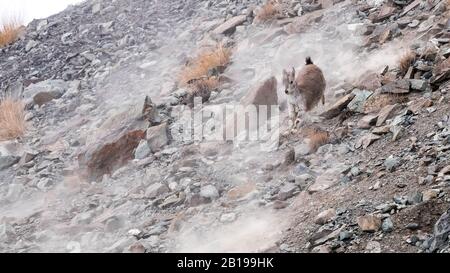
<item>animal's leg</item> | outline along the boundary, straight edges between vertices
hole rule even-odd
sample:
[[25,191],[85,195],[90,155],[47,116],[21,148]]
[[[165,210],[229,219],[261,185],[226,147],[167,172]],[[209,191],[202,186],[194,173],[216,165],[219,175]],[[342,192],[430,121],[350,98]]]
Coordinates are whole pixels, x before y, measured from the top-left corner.
[[289,103],[288,105],[289,111],[290,124],[291,123],[289,126],[292,128],[294,126],[297,113],[296,110],[295,105]]
[[301,111],[299,110],[298,109],[296,116],[295,122],[295,126],[293,127],[298,128],[301,123],[300,115]]
[[325,102],[325,97],[323,93],[322,95],[322,103],[324,106]]

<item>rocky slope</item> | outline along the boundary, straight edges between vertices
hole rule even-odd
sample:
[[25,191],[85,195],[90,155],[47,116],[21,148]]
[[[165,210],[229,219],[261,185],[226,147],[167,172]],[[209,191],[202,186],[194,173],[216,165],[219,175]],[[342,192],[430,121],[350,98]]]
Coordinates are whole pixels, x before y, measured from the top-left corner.
[[[152,252],[196,251],[341,252],[448,252],[450,228],[449,205],[449,85],[450,26],[448,1],[349,1],[326,0],[278,1],[281,11],[274,20],[264,23],[255,21],[263,1],[143,1],[85,1],[49,18],[31,22],[24,37],[9,47],[0,49],[0,89],[26,100],[29,130],[23,139],[0,142],[0,251],[7,252]],[[182,103],[189,90],[177,84],[179,70],[198,50],[218,43],[233,47],[231,61],[221,75],[227,81],[210,94],[207,105],[252,104],[279,104],[282,138],[262,150],[259,144],[183,140],[183,118],[190,114],[190,108]],[[323,69],[327,81],[326,104],[307,114],[301,128],[294,132],[287,132],[285,98],[281,81],[281,69],[303,65],[306,55]],[[315,151],[310,149],[311,130],[327,131],[328,141]],[[401,56],[408,50],[414,53],[410,59]]]

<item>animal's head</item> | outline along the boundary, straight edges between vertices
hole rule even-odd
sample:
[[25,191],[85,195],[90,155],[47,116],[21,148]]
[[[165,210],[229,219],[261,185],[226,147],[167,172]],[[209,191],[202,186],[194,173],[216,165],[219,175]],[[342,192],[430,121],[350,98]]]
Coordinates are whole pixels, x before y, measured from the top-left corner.
[[283,70],[283,81],[285,88],[285,93],[289,95],[294,93],[294,90],[297,88],[297,84],[295,78],[295,70],[293,67],[292,70],[290,73],[285,70]]

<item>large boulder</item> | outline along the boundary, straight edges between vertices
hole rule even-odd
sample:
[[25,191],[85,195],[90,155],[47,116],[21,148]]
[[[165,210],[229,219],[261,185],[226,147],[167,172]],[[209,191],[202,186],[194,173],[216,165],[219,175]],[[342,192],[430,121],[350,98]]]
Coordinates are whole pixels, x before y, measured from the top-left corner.
[[161,148],[168,144],[169,142],[167,127],[167,123],[163,123],[163,124],[156,126],[150,127],[147,131],[147,138],[149,147],[152,152],[157,152],[161,150]]
[[241,100],[241,104],[248,105],[252,104],[257,106],[262,105],[266,105],[270,107],[272,105],[278,105],[277,85],[277,81],[275,77],[270,77],[260,84],[249,91]]
[[108,134],[88,146],[78,157],[80,168],[84,171],[84,175],[91,179],[97,179],[101,177],[105,174],[108,174],[121,167],[134,157],[134,152],[142,139],[145,139],[148,122],[144,121],[135,120],[130,123],[112,131]]

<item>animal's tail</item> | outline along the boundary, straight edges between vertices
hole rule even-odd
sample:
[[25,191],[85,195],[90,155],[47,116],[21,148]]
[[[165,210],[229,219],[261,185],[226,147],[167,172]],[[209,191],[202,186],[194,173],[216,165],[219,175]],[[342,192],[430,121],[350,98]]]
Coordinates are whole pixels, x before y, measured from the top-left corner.
[[313,63],[310,57],[306,57],[306,65],[308,65],[313,64]]

